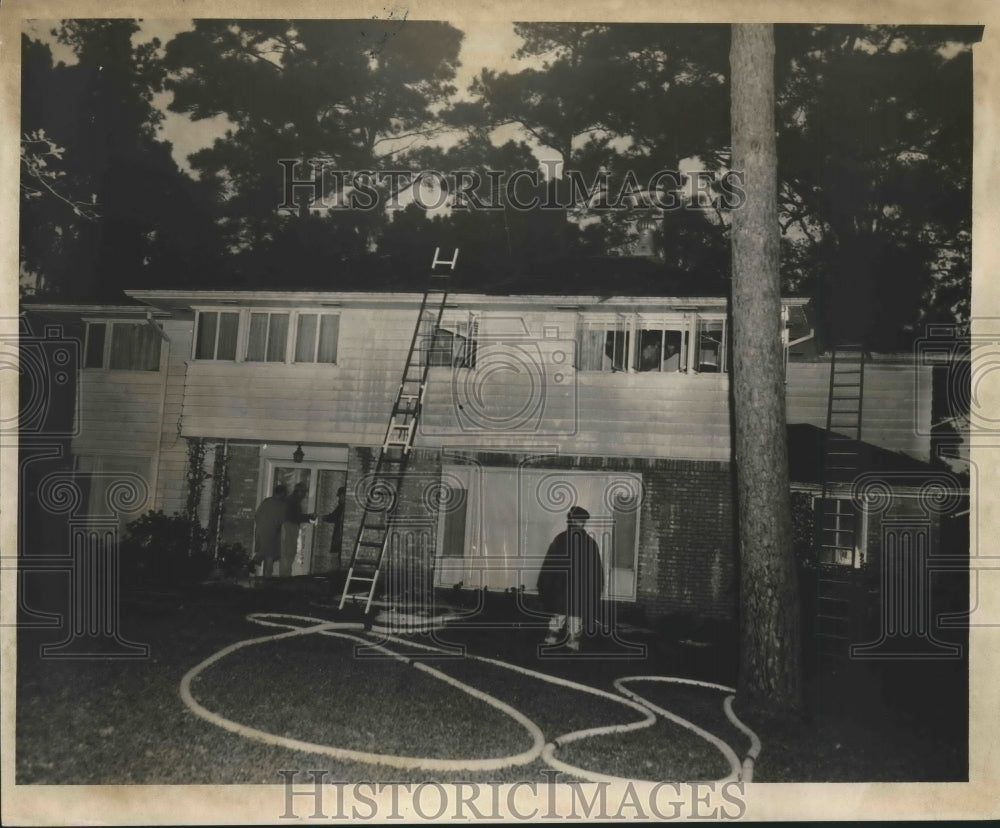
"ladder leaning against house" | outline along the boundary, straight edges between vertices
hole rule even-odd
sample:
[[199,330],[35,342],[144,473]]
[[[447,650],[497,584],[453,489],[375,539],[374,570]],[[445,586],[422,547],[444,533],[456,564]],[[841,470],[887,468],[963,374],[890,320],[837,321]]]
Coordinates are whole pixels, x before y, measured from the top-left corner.
[[822,475],[822,492],[815,520],[815,547],[819,568],[817,579],[817,618],[816,637],[822,654],[846,656],[850,637],[851,597],[854,587],[853,571],[863,563],[858,556],[859,515],[850,499],[844,496],[844,489],[851,485],[861,470],[860,448],[864,381],[865,350],[863,346],[843,345],[832,349],[826,432],[824,441]]
[[[428,285],[424,293],[383,441],[365,493],[364,507],[338,609],[342,610],[348,597],[365,597],[365,614],[369,610],[378,585],[390,538],[394,510],[406,471],[423,406],[430,362],[425,346],[432,347],[434,334],[440,324],[448,294],[448,280],[455,268],[459,252],[456,247],[451,260],[439,259],[440,248],[435,248]],[[352,585],[362,585],[360,590],[352,592]],[[438,272],[443,267],[449,268],[446,272]]]

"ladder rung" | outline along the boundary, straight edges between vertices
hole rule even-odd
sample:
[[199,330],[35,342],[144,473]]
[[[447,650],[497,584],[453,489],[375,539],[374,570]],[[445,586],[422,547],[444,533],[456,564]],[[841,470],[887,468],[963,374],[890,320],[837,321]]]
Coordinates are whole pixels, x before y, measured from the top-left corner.
[[350,580],[351,581],[374,582],[376,578],[367,576],[359,576],[353,575]]
[[358,546],[372,547],[376,548],[380,548],[384,545],[384,541],[365,541],[363,540],[358,542]]

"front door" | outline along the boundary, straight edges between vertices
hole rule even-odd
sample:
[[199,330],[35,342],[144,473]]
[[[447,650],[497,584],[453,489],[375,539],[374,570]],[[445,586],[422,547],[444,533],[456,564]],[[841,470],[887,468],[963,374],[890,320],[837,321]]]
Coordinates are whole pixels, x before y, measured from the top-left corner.
[[346,472],[327,463],[271,465],[267,491],[273,491],[274,486],[280,483],[285,484],[290,494],[297,483],[306,485],[307,495],[303,503],[303,512],[316,514],[316,522],[301,524],[298,541],[298,550],[291,571],[292,576],[327,573],[337,567],[337,551],[331,548],[334,526],[322,519],[333,512],[337,504],[336,490],[346,484]]

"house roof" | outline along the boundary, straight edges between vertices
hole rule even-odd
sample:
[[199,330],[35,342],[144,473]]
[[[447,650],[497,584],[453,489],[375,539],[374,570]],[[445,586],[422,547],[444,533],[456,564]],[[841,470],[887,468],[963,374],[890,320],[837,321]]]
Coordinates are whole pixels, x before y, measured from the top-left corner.
[[[789,473],[791,482],[810,488],[822,488],[826,429],[810,424],[788,424],[787,429],[788,439]],[[902,453],[892,451],[861,440],[859,444],[859,472],[864,473],[883,473],[894,476],[905,475],[908,487],[919,487],[926,482],[939,479],[946,470]]]

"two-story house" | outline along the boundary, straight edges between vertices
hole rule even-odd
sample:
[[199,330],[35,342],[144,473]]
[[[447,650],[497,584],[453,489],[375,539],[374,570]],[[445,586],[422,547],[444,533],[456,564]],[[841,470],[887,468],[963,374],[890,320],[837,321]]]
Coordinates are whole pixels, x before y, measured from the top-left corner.
[[[397,520],[417,533],[436,585],[534,590],[540,560],[572,504],[587,508],[605,560],[607,598],[640,604],[650,616],[681,612],[732,617],[736,594],[730,381],[731,343],[725,297],[631,293],[624,281],[615,295],[516,291],[452,294],[437,331],[419,336],[422,358],[430,363],[424,408],[404,489],[398,494]],[[148,498],[134,510],[184,511],[191,497],[192,457],[206,476],[199,509],[203,521],[216,520],[217,540],[254,546],[254,509],[278,482],[306,484],[306,510],[322,516],[334,508],[338,487],[348,488],[343,548],[331,548],[332,528],[322,521],[305,525],[293,574],[326,573],[348,562],[370,476],[415,329],[421,293],[368,291],[131,291],[132,306],[31,306],[34,317],[65,324],[81,338],[76,421],[70,448],[77,470],[138,473],[148,481]],[[874,354],[866,361],[860,433],[884,471],[930,472],[930,368],[904,356]],[[784,299],[787,404],[793,487],[816,499],[822,493],[822,448],[830,404],[830,358],[815,351],[803,298]],[[844,485],[826,492],[861,520],[851,554],[827,562],[853,568],[872,564],[879,545],[881,513],[863,514]],[[896,492],[918,491],[926,479],[892,480]],[[91,500],[100,501],[101,487],[91,487]]]

